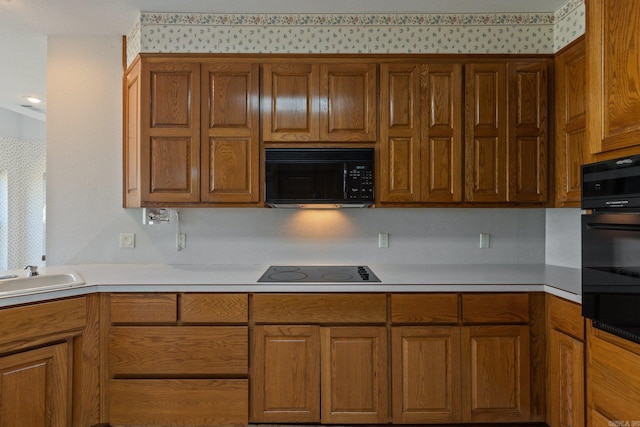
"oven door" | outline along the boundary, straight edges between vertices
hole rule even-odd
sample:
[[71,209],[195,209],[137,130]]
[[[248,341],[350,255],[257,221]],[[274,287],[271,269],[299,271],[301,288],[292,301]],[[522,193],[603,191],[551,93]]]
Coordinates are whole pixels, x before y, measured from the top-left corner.
[[593,320],[595,326],[634,341],[640,342],[640,213],[596,213],[582,216],[582,269],[583,315]]

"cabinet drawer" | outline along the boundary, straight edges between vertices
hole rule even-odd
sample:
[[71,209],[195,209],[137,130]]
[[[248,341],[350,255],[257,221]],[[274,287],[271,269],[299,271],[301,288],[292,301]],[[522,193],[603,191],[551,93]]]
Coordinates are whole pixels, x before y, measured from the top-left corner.
[[203,379],[181,380],[162,379],[136,380],[116,380],[109,382],[110,391],[109,419],[110,425],[204,426],[243,426],[248,424],[248,380],[209,380]]
[[585,336],[584,319],[581,313],[581,306],[578,304],[564,300],[558,297],[552,295],[548,295],[549,309],[549,319],[551,327],[562,331],[576,338],[583,340]]
[[180,314],[182,322],[189,323],[248,323],[248,296],[245,294],[190,294],[181,294]]
[[42,303],[30,306],[8,308],[0,310],[0,345],[15,341],[41,337],[52,334],[82,329],[86,322],[86,302],[85,297]]
[[468,323],[525,323],[529,321],[529,297],[527,293],[507,294],[494,293],[496,294],[462,294],[462,308],[463,322]]
[[454,323],[458,322],[458,298],[457,294],[396,294],[391,296],[391,314],[392,322],[397,323]]
[[167,326],[147,327],[116,327],[111,328],[109,339],[109,367],[111,376],[128,375],[207,375],[232,374],[243,375],[248,373],[248,328],[243,326],[225,327],[188,326],[182,327]]
[[253,298],[253,318],[256,323],[288,323],[292,324],[309,323],[386,323],[386,295],[382,294],[255,294]]
[[170,294],[138,293],[134,294],[110,294],[110,314],[112,323],[171,323],[177,321],[177,294]]

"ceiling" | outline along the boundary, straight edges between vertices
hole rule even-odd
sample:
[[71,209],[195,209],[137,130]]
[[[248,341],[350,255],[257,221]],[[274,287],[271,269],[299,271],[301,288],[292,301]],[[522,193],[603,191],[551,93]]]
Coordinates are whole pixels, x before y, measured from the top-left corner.
[[33,95],[46,99],[46,37],[52,35],[66,35],[75,36],[86,35],[103,36],[127,34],[134,24],[140,11],[154,12],[231,13],[307,13],[311,14],[340,13],[531,13],[539,12],[552,13],[568,0],[308,0],[182,0],[178,2],[174,0],[0,0],[0,56],[2,60],[0,67],[0,107],[42,120],[46,118],[46,103],[29,108],[25,97]]

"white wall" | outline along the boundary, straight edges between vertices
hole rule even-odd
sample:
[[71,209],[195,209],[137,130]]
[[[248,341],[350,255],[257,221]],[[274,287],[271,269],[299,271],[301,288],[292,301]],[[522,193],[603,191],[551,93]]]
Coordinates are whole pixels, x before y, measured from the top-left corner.
[[547,264],[557,265],[566,267],[581,268],[581,216],[583,211],[578,208],[564,208],[562,209],[546,209],[546,235],[545,239],[546,245],[545,256]]

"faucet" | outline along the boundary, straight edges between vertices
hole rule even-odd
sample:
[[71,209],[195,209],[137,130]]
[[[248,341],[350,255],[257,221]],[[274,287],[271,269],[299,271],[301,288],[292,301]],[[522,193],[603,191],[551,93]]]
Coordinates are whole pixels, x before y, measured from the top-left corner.
[[25,271],[26,270],[28,269],[27,275],[28,277],[37,276],[39,275],[39,272],[37,270],[38,267],[37,266],[29,265],[25,267]]

